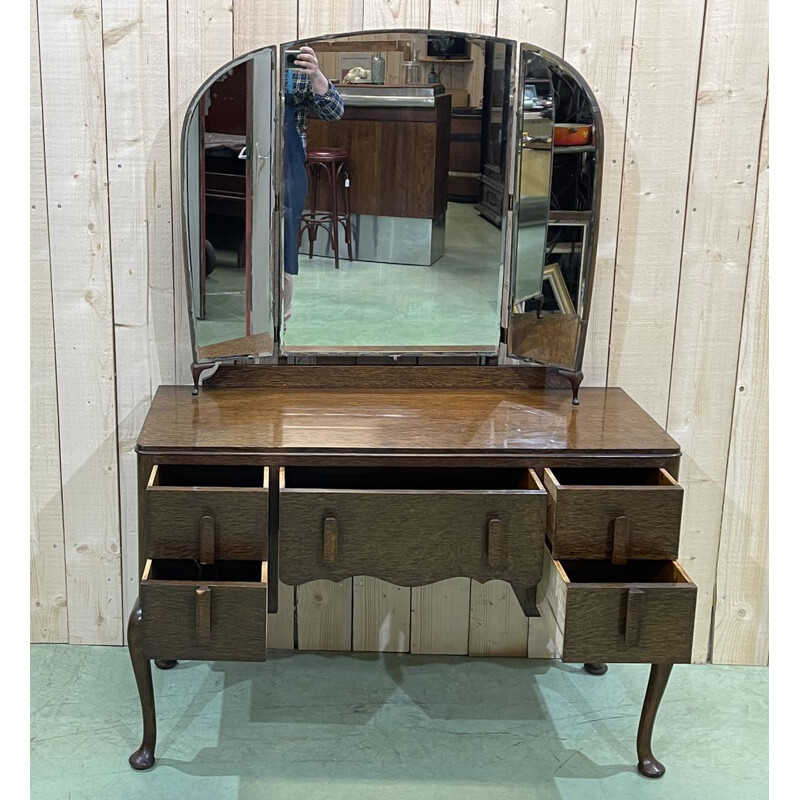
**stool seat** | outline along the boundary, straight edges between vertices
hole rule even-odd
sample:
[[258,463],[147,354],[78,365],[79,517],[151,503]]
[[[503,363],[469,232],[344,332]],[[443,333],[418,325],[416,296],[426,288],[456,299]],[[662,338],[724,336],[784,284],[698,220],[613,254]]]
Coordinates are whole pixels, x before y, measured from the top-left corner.
[[326,148],[317,148],[307,151],[307,160],[311,162],[336,161],[348,158],[348,151],[342,148],[328,147]]

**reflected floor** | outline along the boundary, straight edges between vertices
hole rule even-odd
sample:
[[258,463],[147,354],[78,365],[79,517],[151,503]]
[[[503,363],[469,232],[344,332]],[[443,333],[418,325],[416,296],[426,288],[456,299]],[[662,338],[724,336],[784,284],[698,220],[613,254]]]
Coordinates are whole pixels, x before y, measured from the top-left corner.
[[421,266],[340,260],[340,270],[335,270],[333,258],[300,256],[293,303],[293,313],[284,337],[287,348],[307,346],[497,346],[499,337],[501,270],[501,231],[478,214],[471,204],[449,203],[447,213],[445,255],[431,266]]
[[[499,336],[501,273],[501,231],[478,214],[471,204],[449,203],[447,215],[445,255],[431,266],[421,266],[340,260],[340,270],[335,270],[333,258],[299,255],[299,273],[296,279],[292,315],[283,338],[286,347],[436,347],[496,347]],[[199,347],[244,336],[244,270],[218,264],[207,283],[206,319],[197,322],[197,342]],[[317,241],[323,244],[326,234],[321,231]]]
[[635,735],[649,669],[647,665],[612,665],[600,679],[559,661],[380,654],[294,653],[271,651],[267,663],[184,662],[168,673],[153,669],[159,729],[156,766],[141,774],[128,767],[127,757],[141,742],[141,713],[126,648],[34,644],[31,649],[31,797],[37,800],[119,800],[133,798],[205,800],[466,800],[694,800],[759,800],[768,796],[768,673],[766,668],[676,665],[656,723],[653,748],[668,770],[662,780],[646,780],[635,772]]

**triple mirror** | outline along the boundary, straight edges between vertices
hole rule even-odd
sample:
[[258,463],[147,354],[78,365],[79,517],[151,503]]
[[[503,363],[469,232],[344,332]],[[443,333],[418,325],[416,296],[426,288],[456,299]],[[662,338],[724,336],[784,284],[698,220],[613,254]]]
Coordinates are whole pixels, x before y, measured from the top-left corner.
[[562,60],[540,48],[503,39],[446,32],[399,30],[320,37],[254,51],[217,70],[199,89],[187,111],[183,131],[183,205],[188,294],[195,362],[251,358],[274,362],[334,355],[423,356],[445,363],[517,359],[579,371],[590,300],[600,182],[602,126],[596,101],[580,76]]

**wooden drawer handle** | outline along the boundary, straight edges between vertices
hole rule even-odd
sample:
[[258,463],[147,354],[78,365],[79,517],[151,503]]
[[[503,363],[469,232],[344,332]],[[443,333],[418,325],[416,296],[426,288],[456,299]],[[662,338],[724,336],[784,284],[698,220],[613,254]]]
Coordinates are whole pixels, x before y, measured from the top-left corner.
[[323,525],[323,562],[328,565],[334,564],[338,553],[338,524],[336,518],[332,517],[325,517]]
[[611,562],[615,565],[622,565],[626,564],[628,560],[629,538],[629,519],[625,516],[619,516],[612,521],[612,551]]
[[487,545],[487,555],[489,567],[499,567],[502,563],[504,559],[504,535],[502,522],[498,519],[491,519],[488,524]]
[[635,588],[629,588],[627,595],[627,603],[625,629],[625,642],[626,646],[637,646],[640,641],[642,624],[644,613],[645,594],[643,590]]
[[196,589],[196,637],[199,644],[209,644],[211,636],[211,588],[208,586],[198,586]]
[[215,524],[214,518],[207,515],[201,517],[199,525],[199,535],[200,563],[205,564],[213,564],[215,560],[216,541]]

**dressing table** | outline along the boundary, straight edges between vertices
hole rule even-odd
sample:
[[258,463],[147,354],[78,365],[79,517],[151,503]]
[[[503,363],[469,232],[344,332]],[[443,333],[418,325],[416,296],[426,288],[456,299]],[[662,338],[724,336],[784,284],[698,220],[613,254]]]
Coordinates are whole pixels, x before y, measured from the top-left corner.
[[[209,364],[196,357],[194,386],[160,386],[138,439],[140,594],[129,620],[128,645],[143,710],[143,742],[129,760],[134,769],[147,769],[155,763],[156,724],[151,665],[169,669],[179,659],[264,661],[267,613],[278,610],[278,579],[290,585],[368,575],[402,586],[420,586],[455,577],[509,582],[525,614],[544,618],[556,656],[602,676],[608,662],[652,664],[637,736],[638,769],[649,778],[665,773],[650,747],[654,721],[673,664],[690,661],[697,589],[677,560],[683,495],[678,479],[680,446],[620,388],[578,388],[591,285],[596,205],[584,220],[579,258],[562,262],[565,274],[551,293],[543,286],[550,224],[545,218],[538,240],[524,230],[538,204],[521,192],[526,176],[509,164],[511,248],[502,247],[504,279],[496,356],[455,354],[444,348],[376,348],[364,364],[366,350],[297,355],[280,344],[280,272],[274,248],[268,277],[271,348],[231,352]],[[598,154],[603,140],[599,112],[587,87],[555,56],[521,44],[516,87],[542,78],[542,68],[554,71],[554,84],[571,76],[587,99]],[[523,136],[526,115],[521,107],[508,133],[510,142],[549,155],[553,144],[540,132]],[[191,202],[185,202],[188,294],[200,263],[193,250]],[[525,356],[514,352],[514,338],[536,351]],[[517,43],[492,39],[493,48],[506,47],[516,56]],[[589,184],[596,198],[600,179],[599,162]],[[212,364],[217,370],[199,386],[202,371]],[[537,240],[538,259],[522,248]],[[192,136],[192,106],[183,133]]]

